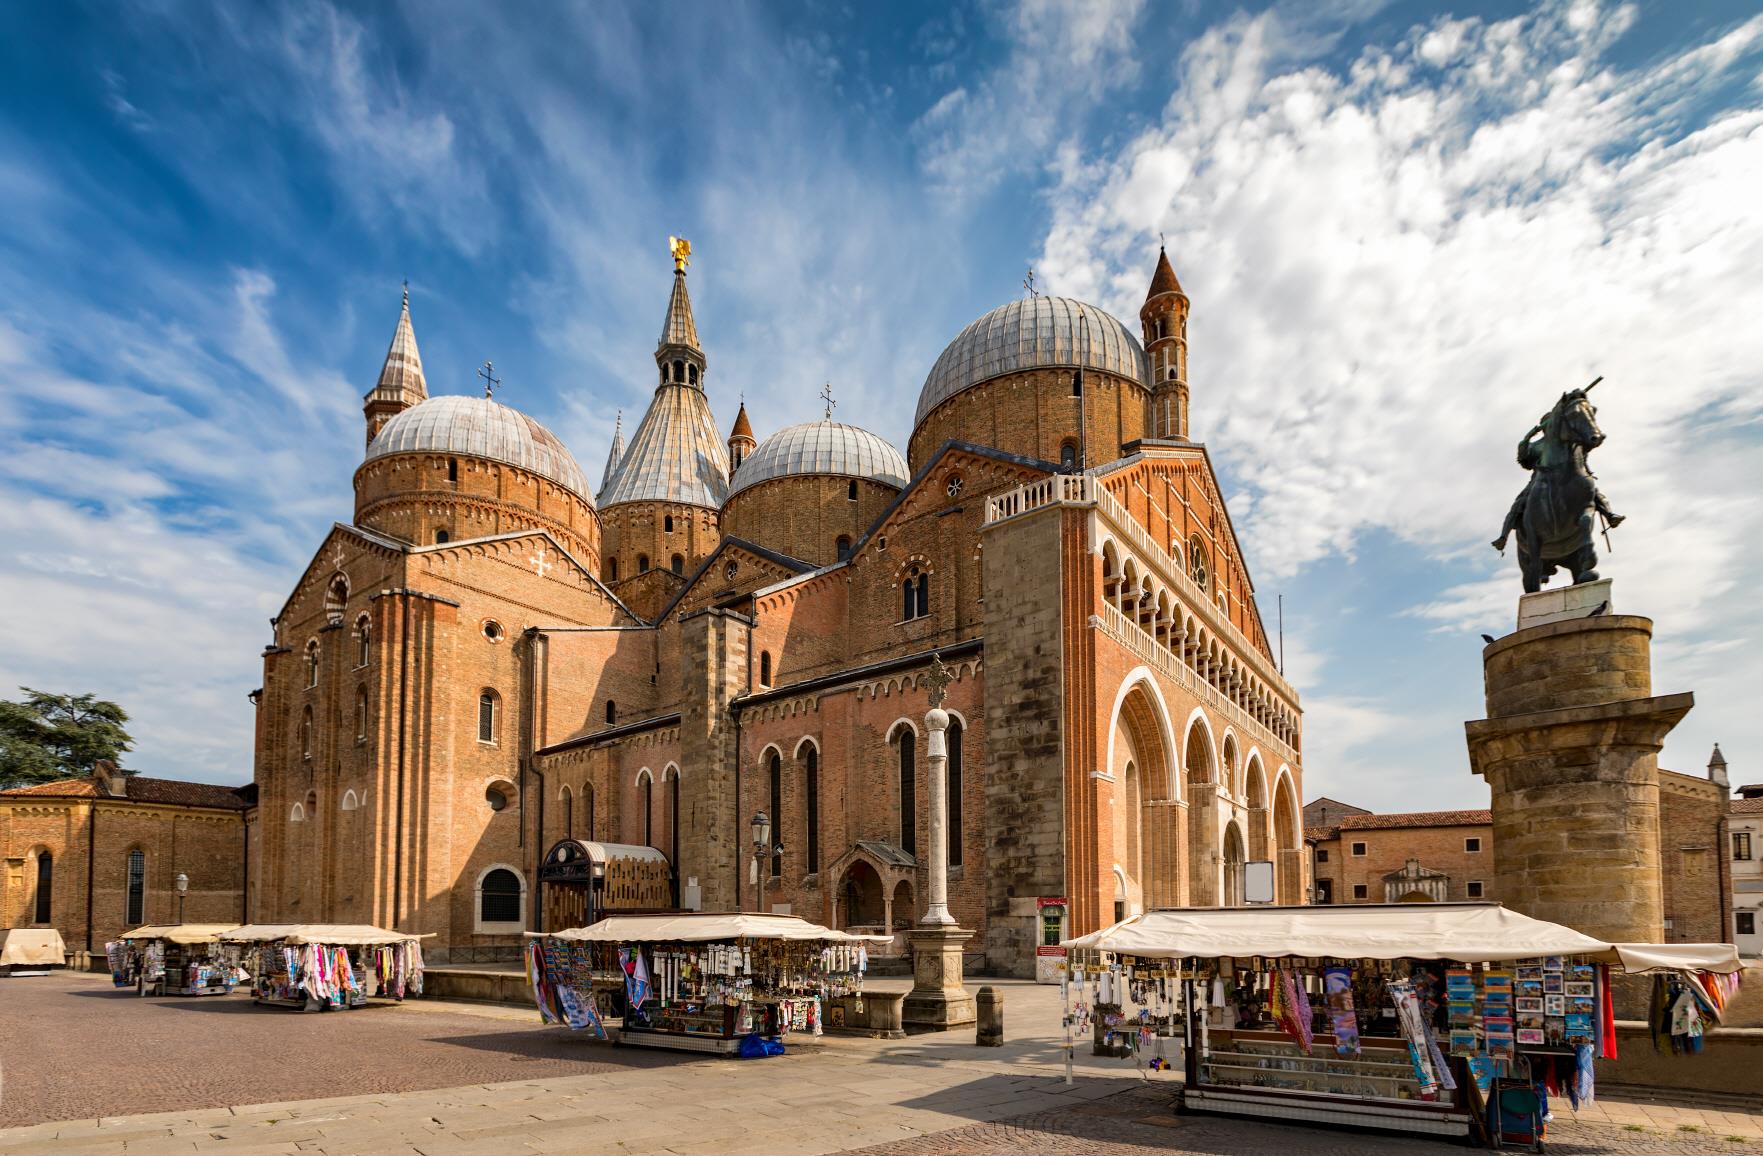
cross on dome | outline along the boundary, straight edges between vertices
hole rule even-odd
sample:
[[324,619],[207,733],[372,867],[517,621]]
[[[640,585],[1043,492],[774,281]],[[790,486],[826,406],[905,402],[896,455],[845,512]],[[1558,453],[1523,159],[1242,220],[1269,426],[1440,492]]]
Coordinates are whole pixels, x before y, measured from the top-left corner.
[[493,372],[493,362],[487,360],[478,370],[476,375],[485,380],[485,399],[493,398],[493,390],[501,384],[501,379],[495,376]]
[[824,403],[824,419],[830,421],[832,417],[832,412],[836,404],[832,396],[830,382],[824,385],[819,395]]

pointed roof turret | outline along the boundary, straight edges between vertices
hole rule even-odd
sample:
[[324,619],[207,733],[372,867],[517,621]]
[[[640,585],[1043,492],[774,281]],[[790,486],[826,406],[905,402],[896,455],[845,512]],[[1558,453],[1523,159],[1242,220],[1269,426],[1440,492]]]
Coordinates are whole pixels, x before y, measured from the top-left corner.
[[683,238],[669,238],[676,271],[666,324],[655,355],[661,377],[649,406],[600,494],[603,509],[627,502],[658,501],[719,508],[725,500],[730,472],[728,450],[720,437],[702,385],[705,357],[699,345],[683,278],[691,246]]
[[743,400],[739,408],[730,436],[731,440],[738,437],[744,437],[750,440],[754,440],[754,435]]
[[370,444],[377,433],[393,416],[427,399],[426,379],[411,320],[407,281],[404,286],[401,312],[376,385],[364,396],[364,412],[367,422],[367,439]]
[[624,441],[622,433],[622,410],[619,410],[616,418],[614,435],[600,489],[602,494],[610,487],[624,453]]
[[1169,291],[1186,296],[1169,262],[1165,248],[1160,245],[1159,257],[1151,284],[1147,294],[1147,300]]
[[1709,764],[1710,768],[1717,766],[1722,767],[1727,767],[1727,762],[1717,742],[1713,748]]

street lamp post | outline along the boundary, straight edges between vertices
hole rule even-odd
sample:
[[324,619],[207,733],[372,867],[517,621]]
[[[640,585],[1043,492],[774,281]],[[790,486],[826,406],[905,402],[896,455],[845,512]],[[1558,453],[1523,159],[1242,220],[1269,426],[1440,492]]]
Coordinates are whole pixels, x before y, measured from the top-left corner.
[[179,901],[179,917],[178,921],[181,925],[184,921],[184,912],[186,896],[189,884],[188,876],[180,872],[175,878],[174,882]]
[[764,811],[758,811],[750,821],[752,844],[752,880],[755,888],[756,906],[762,910],[764,903],[764,881],[766,877],[762,863],[768,855],[781,855],[785,849],[782,844],[771,845],[771,821]]

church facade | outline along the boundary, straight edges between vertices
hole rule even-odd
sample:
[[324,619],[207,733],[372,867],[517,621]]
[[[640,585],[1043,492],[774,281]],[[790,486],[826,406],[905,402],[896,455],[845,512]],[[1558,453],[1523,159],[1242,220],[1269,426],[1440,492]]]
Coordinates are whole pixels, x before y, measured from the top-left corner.
[[[1144,907],[1243,903],[1245,861],[1272,861],[1279,902],[1305,901],[1300,702],[1279,672],[1210,459],[1188,428],[1187,297],[1161,253],[1135,330],[1077,300],[1034,295],[993,310],[956,335],[925,379],[906,456],[875,434],[824,416],[757,438],[743,406],[725,438],[712,414],[711,360],[698,335],[683,259],[676,258],[650,406],[626,443],[620,431],[597,489],[548,429],[487,397],[430,396],[406,299],[380,379],[366,397],[367,442],[352,520],[334,525],[285,603],[263,656],[246,904],[254,921],[372,922],[428,934],[431,957],[459,961],[509,956],[521,935],[580,915],[570,887],[598,886],[604,907],[787,910],[830,925],[901,931],[921,914],[927,875],[926,679],[937,659],[950,669],[950,907],[992,969],[1029,975],[1044,936],[1082,933]],[[757,849],[750,833],[763,812],[771,838]]]

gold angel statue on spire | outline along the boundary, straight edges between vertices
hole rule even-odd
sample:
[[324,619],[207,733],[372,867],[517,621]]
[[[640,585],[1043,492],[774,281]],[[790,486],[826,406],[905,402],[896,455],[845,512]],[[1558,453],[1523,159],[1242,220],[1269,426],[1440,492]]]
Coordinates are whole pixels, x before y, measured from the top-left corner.
[[687,239],[670,235],[669,240],[670,251],[675,264],[676,270],[682,270],[688,265],[691,254],[691,243]]

